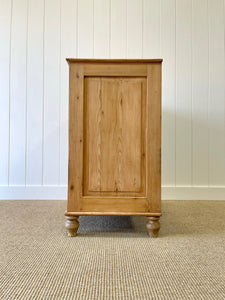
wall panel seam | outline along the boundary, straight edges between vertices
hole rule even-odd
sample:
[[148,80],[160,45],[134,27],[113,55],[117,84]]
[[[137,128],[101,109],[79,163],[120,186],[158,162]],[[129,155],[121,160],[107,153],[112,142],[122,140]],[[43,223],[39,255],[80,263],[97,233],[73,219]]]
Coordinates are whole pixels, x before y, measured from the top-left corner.
[[126,59],[128,56],[128,11],[127,13],[128,8],[127,10],[128,4],[128,0],[126,0]]
[[142,17],[141,28],[142,34],[141,39],[142,43],[141,48],[141,58],[143,58],[143,37],[144,31],[143,33],[144,29],[143,31],[144,27],[144,24],[143,26],[144,20],[144,10],[143,8],[144,4],[144,0],[142,0],[141,3],[141,11],[142,15],[141,13]]
[[27,82],[28,78],[27,74],[28,68],[28,41],[29,23],[29,8],[30,0],[27,0],[27,18],[26,39],[26,75],[26,90],[25,94],[26,92],[25,98],[26,96],[25,103],[26,101],[25,108],[26,112],[25,113],[25,150],[25,187],[27,184],[27,169],[28,165],[27,160],[27,156],[28,150],[27,152],[28,143],[27,138],[28,140],[28,121],[27,123],[28,117],[27,103],[28,89]]
[[95,55],[94,46],[95,36],[95,29],[94,31],[95,27],[94,25],[95,17],[94,11],[95,7],[95,0],[92,0],[92,45],[93,49],[92,50],[92,55],[94,59]]
[[[224,52],[224,60],[223,64],[224,72],[224,78],[223,93],[224,98],[225,96],[225,0],[224,1],[223,13],[224,29],[224,50],[223,48]],[[224,106],[224,133],[225,131],[225,104]],[[224,179],[225,181],[225,178]]]
[[193,185],[193,0],[191,0],[191,185]]
[[11,0],[11,11],[10,28],[10,38],[9,55],[9,130],[8,147],[8,186],[10,183],[10,147],[11,147],[10,143],[11,129],[11,64],[12,46],[12,27],[13,9],[13,0]]
[[78,57],[78,1],[80,0],[76,0],[76,50],[75,48],[76,52],[76,57]]
[[159,0],[159,53],[161,58],[162,54],[162,23],[161,25],[162,19],[162,11],[161,11],[162,9],[161,4],[161,0]]
[[108,20],[109,27],[109,31],[108,29],[109,34],[108,41],[108,45],[109,49],[108,50],[109,54],[109,58],[111,58],[111,0],[109,0],[109,22]]
[[175,175],[175,187],[177,184],[177,164],[176,160],[177,154],[176,156],[177,150],[177,146],[176,148],[177,142],[177,104],[177,54],[176,56],[177,50],[177,12],[177,1],[175,0],[174,4],[175,14],[175,26],[174,30],[175,38],[174,36],[175,41],[175,45],[174,50],[175,51],[174,55],[175,57],[174,61],[175,65],[174,70],[174,74],[175,78],[174,82],[175,100],[175,107],[174,122],[175,126],[174,141],[175,144],[174,149],[174,156],[175,156],[174,160],[175,166],[174,165]]
[[45,19],[45,11],[46,9],[45,0],[44,0],[43,15],[43,91],[42,108],[42,185],[44,185],[44,134],[45,136],[44,124],[45,112],[44,108],[45,92],[45,26],[46,28]]
[[210,162],[210,154],[209,150],[210,146],[210,132],[209,123],[210,119],[209,114],[210,107],[211,93],[210,82],[211,84],[210,71],[210,35],[210,28],[209,11],[209,0],[207,0],[207,14],[208,36],[208,92],[207,115],[207,122],[208,126],[207,127],[208,141],[208,145],[207,149],[208,153],[208,186],[210,186],[210,178],[209,174]]
[[61,126],[62,122],[61,117],[61,107],[62,103],[61,94],[61,68],[62,50],[62,0],[60,0],[60,4],[59,21],[60,26],[59,41],[59,88],[58,86],[59,90],[59,134],[59,169],[58,182],[60,186],[61,178]]

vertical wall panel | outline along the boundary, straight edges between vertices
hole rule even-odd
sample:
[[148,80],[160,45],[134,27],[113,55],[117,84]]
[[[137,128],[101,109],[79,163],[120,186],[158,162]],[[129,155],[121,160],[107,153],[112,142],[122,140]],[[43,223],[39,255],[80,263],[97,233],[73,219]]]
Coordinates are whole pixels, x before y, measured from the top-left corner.
[[110,36],[109,38],[110,24],[110,0],[94,0],[94,53],[94,57],[99,58],[108,58],[109,56]]
[[61,2],[61,86],[60,95],[61,99],[60,108],[60,184],[66,185],[68,180],[68,109],[69,87],[69,68],[65,58],[76,57],[76,51],[77,13],[77,0],[65,0]]
[[163,58],[162,85],[162,148],[163,146],[162,155],[162,183],[168,185],[175,185],[175,159],[176,155],[175,148],[175,116],[176,110],[175,83],[176,78],[175,65],[175,13],[176,9],[175,4],[175,0],[163,1],[161,7],[161,57]]
[[208,90],[209,82],[209,61],[208,49],[209,45],[208,32],[208,14],[207,1],[203,0],[195,0],[193,3],[193,29],[192,34],[193,60],[192,82],[193,86],[193,185],[208,186],[208,157],[209,159],[208,150],[208,120],[209,88]]
[[127,18],[126,9],[126,1],[116,0],[111,1],[111,18],[110,30],[111,28],[110,37],[111,37],[110,44],[110,52],[111,58],[125,58],[126,56],[126,16]]
[[143,5],[143,58],[160,58],[160,1],[150,0],[144,0]]
[[225,46],[224,42],[225,36],[225,19],[224,21],[225,13],[223,0],[209,0],[209,118],[208,122],[209,132],[209,185],[224,185],[225,181],[225,131],[224,127],[225,115],[224,117],[225,109],[225,96],[224,87],[225,71],[224,73],[225,65]]
[[93,24],[93,0],[78,0],[78,28],[77,32],[78,36],[78,54],[77,52],[78,57],[87,58],[93,57],[93,29],[94,31]]
[[191,78],[192,66],[192,48],[191,50],[192,42],[192,4],[190,0],[184,0],[180,1],[177,1],[176,12],[176,185],[180,186],[191,185],[192,183],[192,107],[192,82]]
[[217,186],[225,187],[225,96],[225,0],[65,0],[0,0],[0,158],[0,186],[12,185],[66,185],[68,172],[68,80],[69,72],[65,57],[140,58],[163,58],[162,90],[162,186],[196,186],[200,187]]
[[141,58],[142,56],[142,12],[143,14],[142,7],[142,1],[138,0],[131,0],[127,1],[127,58]]
[[29,0],[28,21],[27,59],[27,158],[26,185],[37,185],[42,183],[42,131],[43,117],[42,113],[43,109],[43,34],[44,12],[44,0],[37,1],[35,0]]
[[8,171],[9,149],[9,100],[10,102],[9,93],[10,83],[9,79],[10,75],[10,45],[11,23],[11,1],[7,0],[0,0],[0,67],[0,128],[0,175],[0,185],[8,185]]
[[27,11],[28,5],[27,0],[13,0],[12,19],[11,46],[11,86],[10,117],[10,160],[9,179],[9,183],[13,185],[25,185],[26,153],[26,58],[27,50],[26,52],[27,36]]
[[60,94],[60,0],[50,1],[52,0],[45,0],[45,17],[44,54],[44,131],[43,166],[43,184],[59,184],[59,116]]

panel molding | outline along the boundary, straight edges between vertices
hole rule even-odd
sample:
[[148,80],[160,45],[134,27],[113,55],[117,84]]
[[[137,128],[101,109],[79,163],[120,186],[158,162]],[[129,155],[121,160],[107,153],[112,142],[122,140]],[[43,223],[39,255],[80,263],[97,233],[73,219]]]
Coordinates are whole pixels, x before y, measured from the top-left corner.
[[[84,82],[84,163],[84,195],[95,195],[101,192],[101,196],[106,195],[113,195],[116,190],[118,195],[141,196],[145,196],[145,191],[146,173],[145,169],[146,127],[146,79],[141,77],[135,77],[123,79],[120,75],[115,78],[101,76],[96,77],[85,77]],[[134,121],[130,125],[129,117]],[[133,163],[131,168],[129,163],[131,160]],[[109,159],[109,152],[111,152],[111,159]],[[133,104],[128,106],[128,101]],[[126,166],[129,166],[129,173]],[[135,93],[136,97],[132,98]],[[139,131],[141,134],[139,138]]]
[[[10,186],[4,185],[0,187],[0,200],[67,200],[67,185],[52,185],[18,186]],[[209,187],[194,187],[182,186],[178,187],[162,186],[162,200],[206,200],[225,201],[225,187],[221,186]]]

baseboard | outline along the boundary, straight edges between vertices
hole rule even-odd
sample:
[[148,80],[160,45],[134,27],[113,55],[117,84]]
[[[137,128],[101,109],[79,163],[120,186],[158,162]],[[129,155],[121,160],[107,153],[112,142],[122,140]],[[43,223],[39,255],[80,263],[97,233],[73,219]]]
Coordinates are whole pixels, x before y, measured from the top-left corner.
[[[59,185],[53,186],[54,185],[48,186],[0,186],[0,200],[67,200],[67,186],[63,185]],[[225,187],[174,187],[162,186],[162,200],[225,200]]]
[[190,187],[182,187],[184,186],[178,187],[169,187],[166,186],[162,187],[162,200],[225,200],[225,187],[206,187],[202,186]]
[[67,186],[57,185],[41,186],[35,185],[37,186],[0,186],[0,200],[66,200],[67,198]]

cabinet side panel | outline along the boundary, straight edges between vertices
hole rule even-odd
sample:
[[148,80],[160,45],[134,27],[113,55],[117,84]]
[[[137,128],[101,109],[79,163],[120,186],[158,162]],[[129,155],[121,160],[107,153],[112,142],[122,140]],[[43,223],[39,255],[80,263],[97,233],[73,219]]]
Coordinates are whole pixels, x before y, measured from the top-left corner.
[[67,211],[80,211],[82,192],[83,168],[83,80],[83,68],[81,65],[71,64],[70,67],[69,98],[69,171],[68,194],[68,202]]
[[158,64],[153,63],[148,65],[147,90],[147,108],[148,114],[147,127],[147,197],[149,201],[149,212],[161,212],[161,64],[157,63]]

